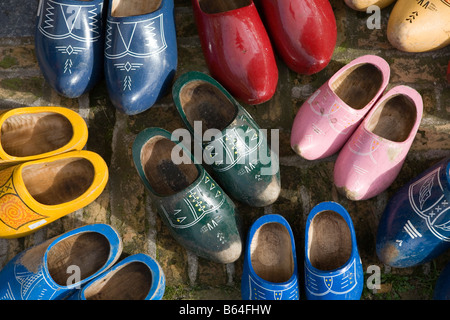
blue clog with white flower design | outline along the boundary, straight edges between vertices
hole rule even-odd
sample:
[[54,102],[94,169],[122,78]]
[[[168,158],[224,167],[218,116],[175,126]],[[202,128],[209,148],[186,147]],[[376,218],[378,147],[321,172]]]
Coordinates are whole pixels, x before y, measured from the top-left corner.
[[107,270],[116,262],[122,251],[122,242],[117,231],[107,224],[91,224],[74,229],[21,252],[8,262],[0,272],[0,300],[53,300],[64,299],[73,293],[83,285]]
[[105,47],[105,76],[110,99],[116,108],[126,114],[133,115],[143,112],[155,104],[168,90],[171,84],[177,68],[177,52],[176,33],[174,19],[174,5],[173,0],[155,0],[134,2],[132,7],[128,2],[121,0],[109,0],[109,7],[107,17]]
[[306,296],[308,300],[359,300],[361,296],[363,288],[363,272],[362,265],[357,246],[354,227],[350,216],[346,209],[338,203],[332,202],[322,202],[314,207],[309,214],[307,219],[305,233],[305,278]]
[[165,290],[165,276],[162,269],[156,260],[145,254],[141,253],[126,257],[111,268],[105,272],[89,282],[69,298],[71,300],[161,300]]
[[37,60],[44,78],[57,93],[70,98],[76,98],[89,91],[100,79],[103,75],[103,28],[102,24],[103,8],[103,0],[80,1],[76,0],[41,0],[38,9],[35,36],[35,48]]
[[430,261],[446,251],[450,248],[450,157],[447,157],[423,172],[399,189],[389,201],[380,220],[377,233],[376,246],[377,255],[382,262],[393,267],[410,267]]
[[298,300],[300,295],[299,290],[297,261],[294,237],[290,226],[286,219],[282,216],[277,214],[268,214],[261,217],[254,222],[250,229],[248,234],[244,262],[244,267],[241,282],[241,295],[243,300]]

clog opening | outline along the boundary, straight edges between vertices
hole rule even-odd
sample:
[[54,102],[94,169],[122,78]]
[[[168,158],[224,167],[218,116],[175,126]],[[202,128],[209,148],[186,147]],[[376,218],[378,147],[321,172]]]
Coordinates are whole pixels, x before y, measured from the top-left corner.
[[417,112],[415,103],[408,97],[404,95],[396,95],[389,98],[380,105],[377,108],[367,123],[367,129],[373,133],[383,138],[396,142],[403,142],[408,138],[415,124],[417,117]]
[[331,88],[340,99],[353,109],[359,110],[364,108],[376,95],[383,83],[383,74],[376,66],[367,63],[365,64],[358,64],[347,69],[334,80],[330,85]]
[[312,266],[319,270],[328,271],[342,267],[347,262],[351,256],[352,250],[352,244],[351,233],[348,225],[344,218],[339,214],[333,211],[324,211],[319,213],[312,219],[308,233],[309,242],[308,245],[308,255]]
[[49,251],[47,255],[47,263],[49,274],[58,285],[65,286],[71,285],[83,280],[100,270],[104,266],[108,259],[110,252],[110,243],[104,235],[96,232],[83,232],[85,233],[76,234],[66,238],[54,245]]
[[294,270],[294,261],[292,251],[291,238],[289,232],[286,227],[278,223],[266,223],[256,230],[250,246],[250,256],[253,269],[258,276],[267,281],[275,283],[281,283],[289,280],[293,274]]
[[200,7],[202,11],[208,14],[213,14],[225,12],[237,9],[251,5],[253,3],[249,0],[198,0]]
[[64,146],[70,141],[73,136],[73,129],[72,125],[68,119],[60,114],[49,112],[44,112],[40,113],[32,113],[12,115],[5,120],[1,127],[1,143],[4,151],[9,155],[15,157],[23,157],[32,156],[56,150]]
[[22,177],[25,187],[33,198],[38,202],[45,205],[60,205],[76,199],[84,194],[92,184],[94,180],[95,172],[94,167],[90,161],[84,158],[74,157],[69,158],[65,158],[43,163],[36,163],[24,166],[22,172]]
[[84,295],[87,300],[144,300],[149,293],[152,285],[152,273],[148,266],[141,262],[133,261],[99,279],[92,284],[85,290]]
[[111,16],[116,17],[121,17],[136,16],[141,15],[148,14],[155,11],[160,7],[162,0],[113,0],[112,5],[111,12]]
[[202,81],[192,81],[183,86],[179,94],[180,102],[189,123],[193,126],[195,121],[202,121],[202,133],[209,129],[214,129],[223,130],[233,121],[237,114],[237,110],[231,101],[216,87],[209,83]]
[[[179,164],[175,163],[172,158],[172,151],[177,152],[174,148],[178,148],[174,142],[162,136],[155,136],[145,143],[141,151],[141,163],[146,177],[153,191],[160,195],[165,196],[174,194],[184,189],[193,183],[199,175],[199,171],[193,162],[185,156],[185,161]],[[182,151],[180,148],[180,159],[182,159]]]

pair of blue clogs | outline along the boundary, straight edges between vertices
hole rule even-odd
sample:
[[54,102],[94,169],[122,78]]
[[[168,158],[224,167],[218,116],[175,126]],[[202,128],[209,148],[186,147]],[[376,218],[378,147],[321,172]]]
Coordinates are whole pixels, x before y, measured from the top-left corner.
[[[116,108],[129,115],[140,113],[148,109],[167,92],[177,69],[177,50],[173,0],[147,1],[132,5],[122,0],[109,0],[108,5],[102,0],[81,1],[75,0],[42,0],[38,9],[35,38],[36,55],[42,72],[48,83],[60,94],[71,98],[75,98],[90,90],[101,78],[104,72],[111,101]],[[106,14],[106,27],[103,21]]]
[[[305,254],[304,265],[306,296],[308,300],[360,300],[363,288],[363,270],[356,242],[355,232],[350,215],[340,204],[333,202],[323,202],[314,207],[307,219],[305,235]],[[292,231],[286,219],[279,215],[263,215],[255,221],[248,234],[241,285],[241,294],[243,299],[254,300],[298,300],[300,295],[299,290],[298,272],[294,239]]]
[[122,251],[122,242],[117,231],[107,224],[92,224],[75,229],[41,243],[22,252],[9,261],[0,272],[0,300],[58,300],[62,299],[81,300],[161,300],[165,289],[165,276],[159,264],[149,256],[144,254],[135,254],[118,261]]

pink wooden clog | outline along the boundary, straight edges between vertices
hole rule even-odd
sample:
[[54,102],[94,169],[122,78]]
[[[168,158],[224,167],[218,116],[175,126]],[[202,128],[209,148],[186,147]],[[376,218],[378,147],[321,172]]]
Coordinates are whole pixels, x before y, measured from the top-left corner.
[[315,92],[300,108],[295,118],[291,133],[291,146],[294,151],[305,159],[314,160],[330,156],[338,151],[345,143],[384,91],[388,83],[390,75],[390,69],[388,63],[380,57],[372,55],[365,55],[354,60],[342,68]]
[[402,166],[419,127],[423,111],[423,102],[420,94],[412,88],[405,86],[397,86],[387,92],[377,103],[341,150],[335,164],[334,171],[334,182],[339,191],[351,200],[364,200],[374,197],[388,188],[397,176]]

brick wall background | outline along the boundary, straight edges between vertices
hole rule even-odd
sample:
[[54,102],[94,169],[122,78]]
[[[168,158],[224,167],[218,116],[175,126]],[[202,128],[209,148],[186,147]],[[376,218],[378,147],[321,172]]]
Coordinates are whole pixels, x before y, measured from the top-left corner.
[[[270,101],[258,106],[245,106],[262,128],[280,130],[280,153],[282,192],[277,202],[265,208],[251,208],[237,203],[242,217],[245,233],[256,218],[267,213],[277,213],[286,217],[293,229],[296,242],[300,279],[303,279],[304,235],[305,222],[310,209],[320,202],[332,200],[341,203],[352,215],[364,269],[373,264],[381,266],[383,286],[377,294],[365,289],[362,299],[430,299],[436,277],[450,258],[449,252],[429,263],[412,268],[396,269],[385,266],[378,260],[375,251],[375,240],[378,222],[388,200],[398,188],[440,159],[450,154],[450,86],[446,83],[445,74],[450,55],[450,47],[428,53],[412,54],[398,51],[389,44],[386,37],[386,26],[392,6],[382,10],[381,29],[369,30],[366,25],[368,14],[351,10],[340,0],[330,0],[336,17],[338,32],[338,39],[333,58],[329,65],[320,73],[310,76],[299,75],[290,70],[278,59],[279,75],[278,91]],[[0,108],[5,109],[23,106],[53,105],[67,107],[79,112],[89,125],[89,136],[87,149],[100,153],[109,165],[110,178],[106,189],[97,200],[85,208],[72,213],[27,237],[13,240],[0,239],[0,268],[21,251],[46,239],[85,224],[96,223],[107,223],[117,228],[124,240],[124,255],[144,252],[157,259],[166,274],[166,299],[240,299],[240,280],[243,257],[231,265],[221,265],[196,257],[182,248],[171,236],[159,218],[136,172],[131,157],[131,146],[136,135],[146,127],[155,126],[171,131],[183,127],[169,93],[150,110],[135,116],[126,116],[116,111],[109,101],[104,80],[90,92],[77,99],[67,99],[56,94],[45,81],[38,67],[34,52],[34,21],[38,0],[1,0],[0,8]],[[290,149],[289,139],[292,122],[297,111],[305,100],[323,83],[345,64],[364,54],[380,55],[390,63],[392,71],[390,86],[405,84],[417,89],[424,98],[424,116],[414,143],[399,176],[389,189],[373,199],[359,202],[350,201],[339,195],[334,187],[332,177],[335,156],[319,161],[304,161]],[[175,0],[177,36],[179,57],[177,76],[192,70],[207,72],[189,0]]]

